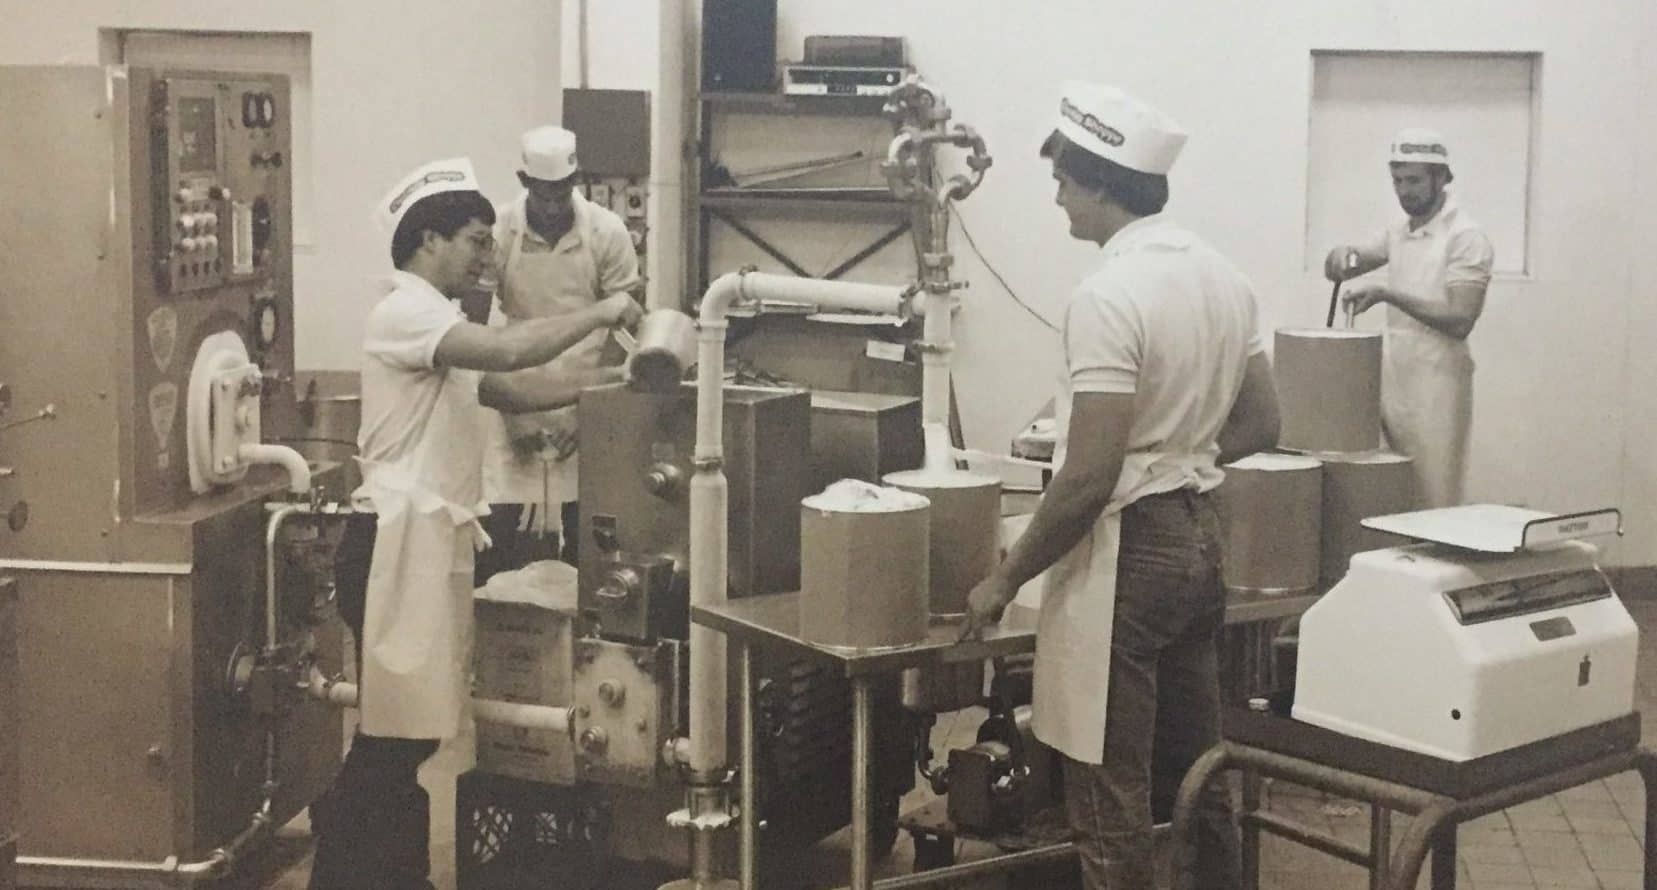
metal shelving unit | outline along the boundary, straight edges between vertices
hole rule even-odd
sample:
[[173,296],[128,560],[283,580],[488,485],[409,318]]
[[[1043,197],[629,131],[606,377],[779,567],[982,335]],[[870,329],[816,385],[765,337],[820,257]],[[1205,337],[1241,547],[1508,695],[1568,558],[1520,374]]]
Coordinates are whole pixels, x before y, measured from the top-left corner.
[[833,280],[910,232],[910,208],[883,186],[800,188],[704,186],[705,172],[711,165],[716,119],[729,113],[791,116],[875,117],[882,113],[884,98],[861,96],[790,96],[777,93],[702,92],[697,97],[697,162],[693,164],[691,198],[695,226],[692,235],[693,284],[699,294],[711,279],[709,253],[712,226],[715,221],[737,233],[794,274],[815,278],[783,249],[753,229],[745,220],[755,217],[858,221],[886,220],[892,227],[820,277]]

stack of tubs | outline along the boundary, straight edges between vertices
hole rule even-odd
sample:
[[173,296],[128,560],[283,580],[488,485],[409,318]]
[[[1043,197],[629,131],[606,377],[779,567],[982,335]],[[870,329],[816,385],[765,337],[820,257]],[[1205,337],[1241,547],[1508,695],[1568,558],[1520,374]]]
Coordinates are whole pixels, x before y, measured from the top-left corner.
[[[1327,589],[1343,577],[1353,553],[1403,543],[1402,539],[1361,527],[1363,518],[1413,510],[1416,502],[1410,458],[1381,449],[1380,377],[1382,337],[1378,332],[1328,328],[1286,329],[1275,332],[1275,366],[1282,421],[1279,452],[1253,455],[1227,466],[1219,498],[1225,527],[1224,580],[1233,602],[1288,595],[1310,595]],[[1253,663],[1230,692],[1239,696],[1242,687],[1267,688],[1271,640],[1255,634],[1253,639],[1232,644],[1250,650],[1241,660]]]

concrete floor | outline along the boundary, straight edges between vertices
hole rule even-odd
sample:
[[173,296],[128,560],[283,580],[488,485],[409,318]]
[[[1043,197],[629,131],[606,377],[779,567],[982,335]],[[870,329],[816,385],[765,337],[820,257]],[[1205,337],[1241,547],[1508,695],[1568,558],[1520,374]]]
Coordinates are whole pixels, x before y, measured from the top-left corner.
[[[1578,787],[1467,823],[1459,829],[1458,888],[1481,890],[1516,890],[1520,888],[1591,888],[1625,890],[1642,887],[1643,794],[1637,776],[1628,774]],[[1262,846],[1262,887],[1271,890],[1354,890],[1368,886],[1363,870],[1268,835]],[[432,796],[433,882],[442,890],[454,889],[454,777],[472,766],[471,738],[462,738],[438,752],[421,775]],[[1304,789],[1277,783],[1268,787],[1270,809],[1352,842],[1368,842],[1368,809]],[[235,886],[297,890],[306,886],[310,868],[309,827],[303,815],[282,830],[275,845]],[[1627,603],[1642,629],[1637,701],[1643,715],[1643,738],[1657,738],[1657,598],[1640,598]],[[843,886],[849,859],[849,838],[843,830],[807,852],[789,871],[786,886],[806,890]],[[934,740],[935,751],[971,744],[983,712],[971,710],[940,717]],[[879,877],[911,872],[914,854],[909,836],[901,835],[891,855],[877,864]],[[990,845],[969,841],[960,844],[958,855],[963,862],[995,851]],[[959,886],[979,890],[1020,886],[995,876]],[[904,813],[925,804],[932,796],[919,788],[902,801]],[[1392,836],[1399,839],[1408,822],[1396,818]],[[559,876],[548,874],[546,887],[559,887]]]

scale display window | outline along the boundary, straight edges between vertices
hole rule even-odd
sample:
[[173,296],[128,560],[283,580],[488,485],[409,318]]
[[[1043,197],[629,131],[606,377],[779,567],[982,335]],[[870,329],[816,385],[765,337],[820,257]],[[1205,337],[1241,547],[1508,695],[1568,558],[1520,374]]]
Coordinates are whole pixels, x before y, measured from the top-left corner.
[[1490,583],[1446,592],[1445,600],[1462,625],[1471,625],[1522,615],[1551,610],[1610,597],[1614,594],[1604,575],[1595,570],[1578,570]]

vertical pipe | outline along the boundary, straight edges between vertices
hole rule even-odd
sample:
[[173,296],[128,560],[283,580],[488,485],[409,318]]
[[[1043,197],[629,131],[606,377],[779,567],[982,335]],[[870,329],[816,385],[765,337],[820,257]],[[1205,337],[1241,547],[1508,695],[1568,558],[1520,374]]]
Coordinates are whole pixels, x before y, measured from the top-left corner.
[[266,653],[274,651],[278,642],[276,574],[276,563],[277,541],[281,527],[289,517],[304,510],[300,505],[286,505],[276,509],[268,520],[265,539],[266,558],[265,563],[266,582],[265,611],[265,637],[264,641]]
[[[706,305],[718,299],[710,287],[698,333],[698,381],[694,473],[690,485],[690,596],[693,607],[723,603],[727,595],[728,572],[727,561],[728,483],[722,468],[722,384],[723,350],[727,324],[719,314],[724,307]],[[690,626],[690,683],[691,695],[689,767],[694,775],[706,776],[726,765],[727,642],[725,635],[697,623]]]
[[739,643],[739,650],[742,713],[740,730],[741,808],[739,877],[741,890],[754,890],[757,886],[757,835],[758,811],[755,738],[755,693],[752,648],[746,643]]
[[689,288],[686,281],[686,150],[687,116],[695,101],[687,87],[692,60],[688,48],[692,34],[687,8],[696,5],[675,0],[657,0],[659,61],[656,88],[651,98],[650,167],[647,194],[646,307],[651,308],[684,308]]
[[871,682],[869,677],[860,675],[853,678],[853,700],[852,815],[852,843],[851,890],[871,890],[869,834],[870,780]]

